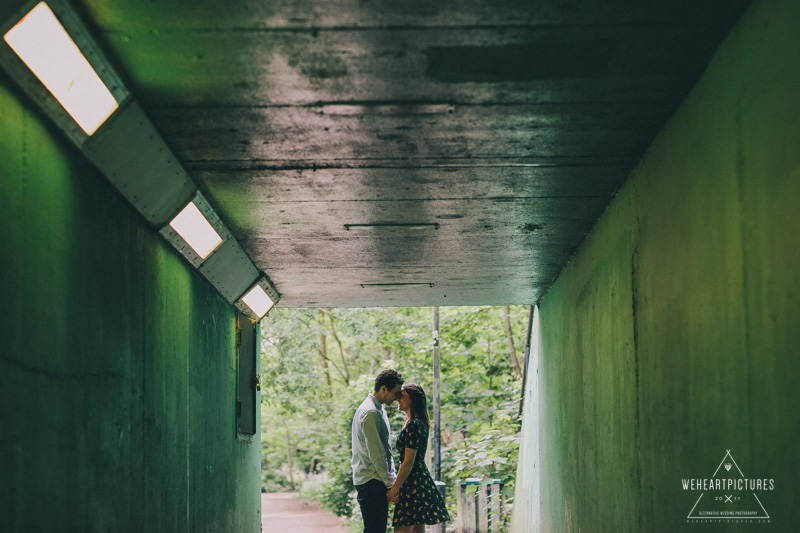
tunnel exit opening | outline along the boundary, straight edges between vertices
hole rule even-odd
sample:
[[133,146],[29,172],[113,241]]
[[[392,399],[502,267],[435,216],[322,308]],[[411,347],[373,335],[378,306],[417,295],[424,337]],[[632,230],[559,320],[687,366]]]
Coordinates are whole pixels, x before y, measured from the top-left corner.
[[[435,312],[433,308],[276,309],[260,323],[261,348],[260,353],[262,469],[262,492],[267,495],[290,493],[318,502],[321,508],[352,524],[360,520],[360,512],[354,501],[350,457],[351,423],[355,409],[373,388],[375,376],[384,368],[393,368],[402,374],[406,384],[415,382],[425,390],[433,423],[435,382],[434,367],[435,350],[440,349],[440,477],[445,485],[447,508],[454,520],[448,524],[448,531],[457,525],[458,485],[466,479],[495,480],[502,489],[503,508],[498,510],[495,526],[508,527],[518,465],[524,379],[531,345],[530,336],[533,313],[529,306],[440,307],[438,324],[434,323]],[[399,434],[404,417],[393,403],[387,410],[393,439]],[[436,474],[434,427],[430,427],[427,463],[431,474]]]

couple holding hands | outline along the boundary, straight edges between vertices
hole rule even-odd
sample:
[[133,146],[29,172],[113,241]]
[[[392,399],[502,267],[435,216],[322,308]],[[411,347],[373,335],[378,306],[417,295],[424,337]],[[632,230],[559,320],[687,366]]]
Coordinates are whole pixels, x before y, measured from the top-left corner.
[[[423,533],[426,525],[444,523],[450,519],[443,500],[425,464],[428,433],[430,425],[425,394],[420,385],[405,384],[402,376],[393,369],[381,371],[375,380],[374,389],[356,410],[352,424],[352,454],[351,463],[355,488],[364,523],[364,533],[386,533],[389,501],[394,503],[393,527],[395,533]],[[396,441],[396,448],[399,454],[400,466],[396,471],[391,448],[391,430],[385,408],[396,402],[405,416],[403,427]]]

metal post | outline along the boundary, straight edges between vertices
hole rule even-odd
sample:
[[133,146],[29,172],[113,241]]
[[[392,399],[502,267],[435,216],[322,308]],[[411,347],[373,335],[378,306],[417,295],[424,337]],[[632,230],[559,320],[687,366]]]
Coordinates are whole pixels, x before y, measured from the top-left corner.
[[441,461],[440,438],[440,402],[439,379],[439,307],[433,307],[433,386],[434,408],[434,434],[433,438],[434,460],[434,481],[441,481]]
[[466,516],[466,481],[461,480],[458,484],[457,489],[457,510],[456,531],[459,533],[465,533],[467,525]]
[[[441,482],[441,460],[440,437],[440,401],[439,378],[439,307],[433,307],[433,388],[434,422],[433,446],[434,454],[434,479],[437,487],[443,499],[445,498],[445,490],[444,483]],[[432,533],[444,533],[445,529],[445,524],[437,524],[432,527]]]

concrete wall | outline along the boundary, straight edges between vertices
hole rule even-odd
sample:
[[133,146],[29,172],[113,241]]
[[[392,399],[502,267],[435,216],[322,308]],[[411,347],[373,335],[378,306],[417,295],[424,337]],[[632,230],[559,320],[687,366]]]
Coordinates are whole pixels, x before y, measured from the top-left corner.
[[517,468],[511,527],[511,531],[540,531],[539,501],[541,496],[540,477],[540,462],[539,381],[538,377],[539,367],[539,356],[541,349],[540,312],[536,306],[531,327],[531,345],[527,363],[522,415],[524,423],[522,427]]
[[251,443],[237,440],[235,416],[236,383],[235,314],[219,295],[186,265],[82,158],[30,108],[8,79],[0,76],[0,364],[0,525],[2,531],[260,531],[260,438]]
[[513,531],[749,531],[757,525],[726,520],[717,523],[686,520],[701,492],[682,489],[682,478],[711,478],[729,450],[745,477],[774,479],[774,490],[757,492],[770,521],[762,531],[796,531],[800,522],[795,506],[800,491],[800,146],[800,3],[795,0],[756,1],[719,50],[700,81],[658,138],[541,304],[538,379],[529,381],[529,394],[538,394],[538,411],[527,411]]

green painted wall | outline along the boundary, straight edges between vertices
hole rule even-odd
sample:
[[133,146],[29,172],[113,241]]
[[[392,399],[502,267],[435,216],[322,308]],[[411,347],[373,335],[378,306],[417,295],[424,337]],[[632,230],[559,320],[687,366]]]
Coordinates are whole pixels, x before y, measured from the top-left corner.
[[[538,394],[538,412],[527,412],[513,531],[576,531],[796,531],[800,522],[796,504],[800,489],[800,238],[800,1],[795,0],[756,1],[716,54],[703,77],[655,142],[540,306],[538,379],[529,381],[528,394]],[[711,478],[729,449],[745,477],[774,479],[774,490],[757,493],[771,519],[769,524],[688,522],[687,518],[701,492],[683,491],[682,478]]]
[[0,517],[3,531],[260,531],[260,442],[237,441],[235,414],[236,384],[235,313],[212,288],[193,272],[85,161],[35,113],[4,76],[0,80],[0,319],[2,330],[0,337]]

